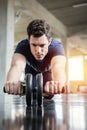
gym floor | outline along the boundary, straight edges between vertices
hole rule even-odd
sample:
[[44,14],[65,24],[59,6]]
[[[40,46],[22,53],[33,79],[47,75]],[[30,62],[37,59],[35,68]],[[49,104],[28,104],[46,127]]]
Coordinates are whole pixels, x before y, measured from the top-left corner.
[[25,96],[20,97],[18,96],[13,96],[6,94],[5,95],[5,106],[4,111],[5,109],[4,115],[2,121],[2,128],[5,130],[87,130],[87,95],[85,94],[63,94],[57,95],[51,100],[44,100],[43,98],[43,103],[42,107],[38,107],[34,105],[32,107],[28,108],[27,109],[26,103]]

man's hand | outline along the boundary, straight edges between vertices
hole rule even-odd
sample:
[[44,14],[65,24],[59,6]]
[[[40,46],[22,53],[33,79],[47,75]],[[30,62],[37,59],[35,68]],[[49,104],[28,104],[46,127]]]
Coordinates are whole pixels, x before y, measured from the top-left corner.
[[49,94],[56,94],[63,93],[64,89],[64,86],[57,81],[47,81],[45,85],[45,92]]
[[6,93],[10,94],[19,95],[23,95],[23,86],[22,86],[20,81],[16,81],[12,82],[13,81],[9,82],[11,81],[7,81],[5,84],[4,88]]

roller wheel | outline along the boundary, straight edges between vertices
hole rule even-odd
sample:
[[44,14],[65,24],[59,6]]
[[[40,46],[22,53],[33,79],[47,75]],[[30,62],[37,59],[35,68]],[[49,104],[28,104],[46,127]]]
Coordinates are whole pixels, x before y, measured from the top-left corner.
[[26,77],[26,100],[27,106],[31,106],[32,102],[32,74],[27,74]]
[[40,73],[36,75],[36,81],[37,93],[37,100],[38,106],[41,106],[42,102],[43,89],[43,78],[42,73]]

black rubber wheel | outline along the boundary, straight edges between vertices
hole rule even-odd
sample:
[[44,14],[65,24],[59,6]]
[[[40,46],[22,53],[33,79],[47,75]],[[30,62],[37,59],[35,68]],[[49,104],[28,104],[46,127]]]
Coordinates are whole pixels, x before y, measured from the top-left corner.
[[32,73],[31,75],[30,73],[26,75],[26,88],[25,90],[26,94],[26,100],[27,106],[31,106],[32,102]]
[[43,78],[42,73],[40,73],[36,75],[36,81],[37,93],[37,100],[38,106],[41,106],[42,105],[42,101],[43,97],[42,98],[43,94]]

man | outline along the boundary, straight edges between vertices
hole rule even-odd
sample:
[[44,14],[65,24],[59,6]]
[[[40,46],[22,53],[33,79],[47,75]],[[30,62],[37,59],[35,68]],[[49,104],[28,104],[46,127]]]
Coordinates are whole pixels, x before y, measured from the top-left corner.
[[66,81],[65,70],[66,59],[64,55],[64,50],[62,44],[58,41],[52,38],[51,35],[51,30],[49,24],[44,20],[36,19],[32,21],[31,22],[27,28],[28,39],[25,39],[20,42],[17,46],[13,55],[12,60],[11,66],[9,72],[8,72],[6,81],[5,85],[5,89],[7,93],[12,94],[19,94],[19,95],[23,94],[23,89],[21,86],[20,78],[22,73],[24,72],[25,74],[30,73],[35,77],[36,74],[42,72],[43,76],[44,89],[44,93],[49,96],[49,95],[53,95],[59,93],[61,93],[62,89],[64,86]]

